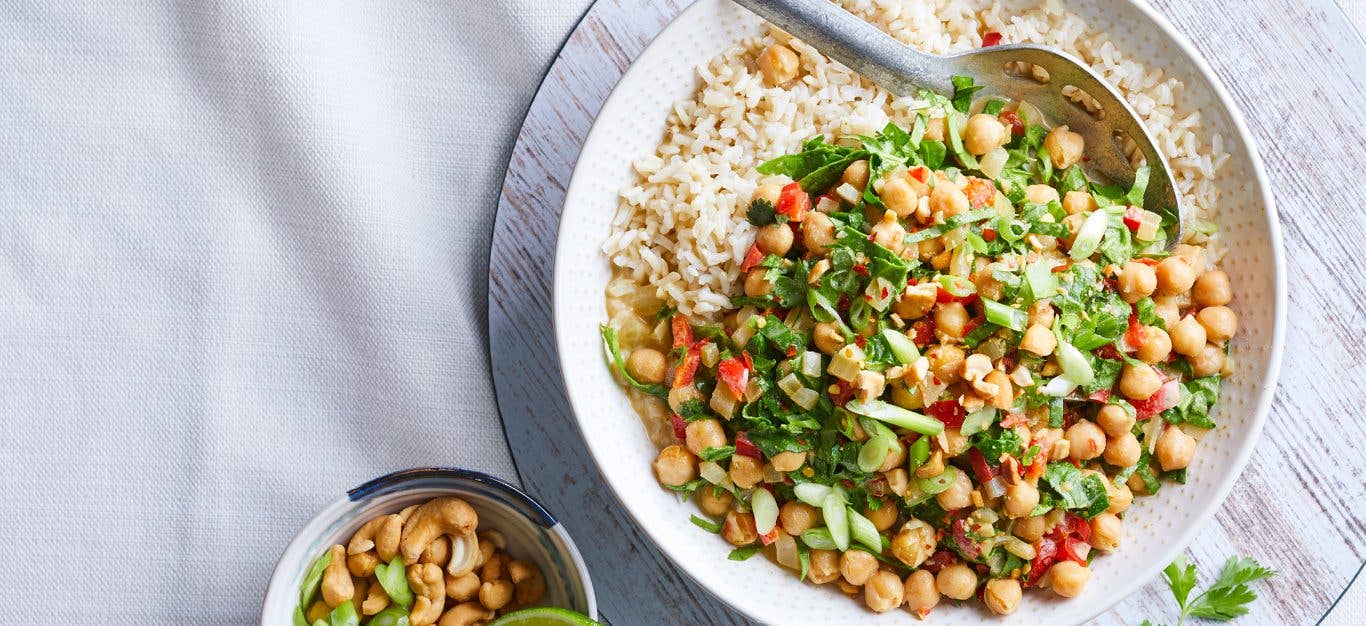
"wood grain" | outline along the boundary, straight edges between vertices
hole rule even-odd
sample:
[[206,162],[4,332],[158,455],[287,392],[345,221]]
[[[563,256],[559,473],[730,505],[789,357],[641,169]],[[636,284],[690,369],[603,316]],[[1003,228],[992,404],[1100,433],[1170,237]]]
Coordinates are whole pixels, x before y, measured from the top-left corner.
[[[1224,81],[1253,130],[1277,194],[1289,264],[1290,314],[1284,366],[1271,417],[1252,460],[1226,503],[1189,550],[1208,575],[1231,553],[1248,554],[1281,570],[1241,624],[1304,624],[1319,620],[1366,558],[1366,443],[1362,442],[1366,373],[1366,257],[1357,251],[1366,220],[1366,187],[1360,181],[1366,157],[1366,129],[1355,110],[1366,100],[1366,45],[1333,1],[1252,0],[1215,8],[1204,2],[1156,0],[1152,3],[1192,39]],[[603,614],[618,624],[731,624],[745,621],[685,578],[640,533],[605,486],[583,443],[563,394],[550,311],[553,253],[565,184],[594,115],[627,65],[681,7],[685,1],[598,0],[571,35],[531,106],[512,156],[499,205],[490,258],[489,316],[492,369],[505,429],[525,487],[559,513],[590,565]],[[1159,582],[1117,604],[1098,624],[1138,624],[1143,618],[1172,622],[1171,599]],[[599,357],[585,356],[583,367],[602,367]]]

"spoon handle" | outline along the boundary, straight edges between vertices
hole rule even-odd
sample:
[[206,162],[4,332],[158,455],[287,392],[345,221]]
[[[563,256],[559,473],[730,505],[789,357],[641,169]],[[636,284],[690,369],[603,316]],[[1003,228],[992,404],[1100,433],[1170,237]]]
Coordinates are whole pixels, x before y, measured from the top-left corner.
[[898,95],[911,95],[921,87],[945,93],[952,92],[951,73],[946,71],[942,60],[915,50],[891,37],[874,26],[827,0],[734,0],[740,5],[865,77]]

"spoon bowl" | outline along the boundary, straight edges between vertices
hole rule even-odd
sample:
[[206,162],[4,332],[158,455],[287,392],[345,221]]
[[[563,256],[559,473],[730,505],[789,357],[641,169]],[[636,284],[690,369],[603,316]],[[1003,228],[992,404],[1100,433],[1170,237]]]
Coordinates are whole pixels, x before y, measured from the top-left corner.
[[1124,186],[1133,185],[1138,166],[1147,164],[1149,171],[1143,208],[1174,219],[1168,230],[1168,247],[1180,241],[1182,212],[1174,180],[1155,141],[1132,108],[1117,91],[1080,60],[1052,48],[1029,44],[997,45],[950,55],[925,54],[902,43],[870,24],[826,0],[734,0],[740,5],[884,88],[899,95],[913,95],[923,88],[942,93],[953,93],[952,76],[969,75],[983,88],[982,93],[1030,103],[1055,125],[1064,125],[1084,138],[1086,147],[1085,170],[1101,182]]

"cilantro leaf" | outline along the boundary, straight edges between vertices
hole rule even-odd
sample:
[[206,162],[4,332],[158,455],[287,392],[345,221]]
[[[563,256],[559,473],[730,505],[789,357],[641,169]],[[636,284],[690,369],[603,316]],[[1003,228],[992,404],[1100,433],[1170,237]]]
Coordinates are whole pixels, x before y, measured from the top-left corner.
[[748,221],[754,226],[759,227],[774,223],[775,219],[775,208],[768,200],[761,198],[757,198],[750,203],[746,213]]

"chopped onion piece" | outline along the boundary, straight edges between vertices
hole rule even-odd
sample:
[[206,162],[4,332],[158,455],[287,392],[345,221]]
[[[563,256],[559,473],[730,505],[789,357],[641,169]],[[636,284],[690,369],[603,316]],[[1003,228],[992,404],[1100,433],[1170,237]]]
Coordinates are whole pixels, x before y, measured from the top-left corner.
[[811,351],[806,351],[803,355],[801,363],[801,373],[805,376],[812,379],[819,379],[823,370],[822,356],[819,352]]
[[797,499],[809,505],[816,507],[822,506],[825,500],[832,492],[831,487],[817,483],[800,483],[794,486],[794,494]]
[[797,378],[795,374],[789,373],[778,381],[777,386],[790,396],[804,386],[802,384]]
[[802,388],[790,396],[794,403],[806,410],[811,410],[819,403],[820,393],[808,388]]
[[785,533],[779,533],[775,543],[775,558],[780,565],[789,569],[797,570],[800,569],[800,559],[796,541],[792,536]]
[[738,328],[731,334],[731,338],[735,345],[740,346],[746,346],[756,331],[752,321],[748,320],[739,324]]
[[1065,397],[1077,388],[1078,384],[1070,379],[1065,375],[1061,375],[1052,379],[1040,389],[1040,393],[1052,397]]
[[900,294],[891,282],[881,277],[877,277],[871,281],[865,291],[868,304],[874,309],[880,312],[885,311],[893,298]]
[[993,180],[997,179],[1004,168],[1009,156],[1007,150],[1003,147],[997,147],[990,151],[979,160],[979,169],[989,178]]
[[719,349],[716,344],[710,342],[703,345],[700,350],[701,361],[703,365],[709,368],[715,366],[719,359]]
[[1162,218],[1155,212],[1144,210],[1141,214],[1138,227],[1135,233],[1135,239],[1146,242],[1155,240],[1159,231]]
[[766,488],[758,488],[752,493],[750,504],[754,517],[757,532],[762,535],[767,534],[774,529],[778,515],[778,506],[773,495]]
[[983,492],[989,498],[998,498],[1005,495],[1006,487],[1003,478],[999,475],[983,484]]
[[835,194],[846,202],[852,205],[858,205],[862,200],[862,194],[855,187],[848,183],[844,183],[835,188]]
[[717,485],[721,484],[723,480],[729,479],[727,471],[714,461],[705,461],[699,464],[699,475],[708,482]]

